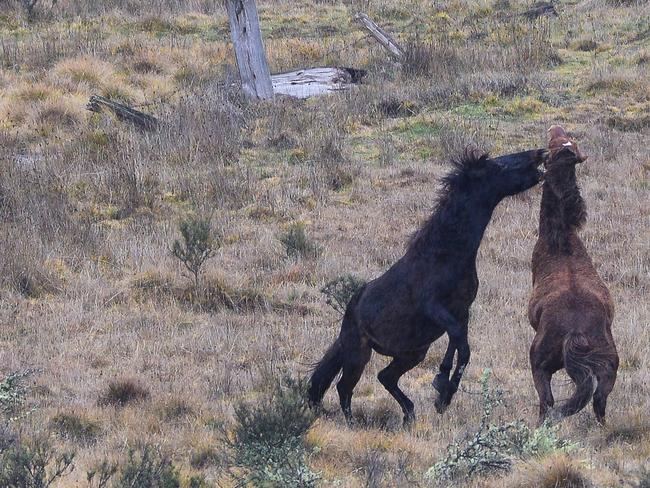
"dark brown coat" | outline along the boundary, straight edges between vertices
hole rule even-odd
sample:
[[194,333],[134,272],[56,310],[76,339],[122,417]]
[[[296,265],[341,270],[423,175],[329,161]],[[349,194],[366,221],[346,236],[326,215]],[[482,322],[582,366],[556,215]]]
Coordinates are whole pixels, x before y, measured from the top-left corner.
[[570,141],[561,127],[554,126],[549,130],[550,140],[540,214],[539,237],[534,249],[532,262],[533,291],[528,310],[529,321],[536,332],[530,351],[530,360],[535,386],[540,399],[539,422],[543,422],[554,401],[550,383],[553,374],[564,367],[577,386],[573,396],[559,409],[563,417],[577,413],[593,398],[593,408],[599,422],[604,422],[606,402],[615,382],[619,361],[611,330],[614,306],[608,290],[598,275],[588,253],[577,232],[586,220],[585,205],[576,182],[575,166],[585,160],[574,143]]

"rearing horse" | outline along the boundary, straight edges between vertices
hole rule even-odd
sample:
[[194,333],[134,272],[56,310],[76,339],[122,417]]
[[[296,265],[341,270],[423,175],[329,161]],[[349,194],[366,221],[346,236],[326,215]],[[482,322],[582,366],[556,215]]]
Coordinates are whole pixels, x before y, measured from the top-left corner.
[[[319,405],[327,389],[342,369],[342,376],[337,385],[341,408],[347,419],[351,421],[351,400],[353,391],[373,351],[393,358],[392,362],[378,374],[378,379],[401,406],[405,425],[415,420],[413,403],[398,386],[399,378],[423,360],[431,344],[445,333],[449,336],[448,348],[432,385],[439,392],[435,404],[437,412],[442,413],[457,390],[465,368],[469,361],[468,327],[469,309],[476,296],[478,284],[475,260],[479,246],[494,209],[502,199],[531,188],[540,180],[541,173],[537,168],[547,153],[543,150],[532,150],[491,159],[485,154],[466,153],[443,180],[443,189],[433,213],[425,224],[414,236],[404,256],[382,275],[361,288],[350,301],[345,312],[339,336],[316,366],[310,379],[309,400],[312,405]],[[449,378],[457,350],[458,356],[453,376]]]
[[543,422],[554,401],[551,386],[551,376],[563,367],[576,385],[575,394],[559,409],[562,416],[573,415],[579,411],[593,398],[593,409],[599,422],[604,423],[607,398],[615,383],[619,361],[611,330],[614,308],[608,289],[599,277],[586,249],[577,232],[586,220],[586,208],[576,181],[576,165],[585,161],[575,143],[570,140],[562,127],[554,125],[549,129],[550,141],[542,194],[538,240],[535,246],[532,260],[533,290],[528,309],[529,320],[536,333],[530,351],[530,360],[534,382],[540,400],[539,423]]

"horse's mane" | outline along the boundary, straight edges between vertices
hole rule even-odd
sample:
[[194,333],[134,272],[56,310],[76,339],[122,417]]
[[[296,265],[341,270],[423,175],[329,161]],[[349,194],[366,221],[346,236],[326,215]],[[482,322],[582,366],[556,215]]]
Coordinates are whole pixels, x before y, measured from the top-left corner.
[[[467,184],[470,172],[477,171],[484,167],[490,158],[488,154],[472,148],[466,148],[463,153],[451,161],[452,168],[441,180],[441,188],[436,199],[432,213],[425,223],[416,231],[412,234],[406,249],[431,248],[432,241],[436,235],[435,230],[452,223],[450,219],[458,215],[450,210],[462,204],[462,191]],[[453,224],[460,224],[458,221]]]

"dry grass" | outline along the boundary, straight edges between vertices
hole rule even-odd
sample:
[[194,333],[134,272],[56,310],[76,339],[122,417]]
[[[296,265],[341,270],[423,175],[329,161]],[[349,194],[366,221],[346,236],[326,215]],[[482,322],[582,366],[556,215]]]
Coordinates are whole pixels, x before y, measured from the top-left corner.
[[[221,0],[132,2],[61,1],[52,9],[43,1],[29,23],[14,1],[0,4],[0,372],[39,368],[27,403],[35,410],[21,426],[25,435],[50,430],[57,448],[77,450],[76,468],[59,486],[85,486],[85,472],[105,459],[124,462],[129,448],[149,441],[171,454],[185,484],[197,473],[225,486],[222,426],[230,426],[235,401],[254,402],[284,369],[303,376],[338,333],[339,319],[319,291],[329,280],[350,273],[366,280],[378,275],[401,255],[408,237],[430,213],[446,160],[469,143],[502,153],[543,145],[549,124],[565,123],[590,158],[577,173],[590,215],[582,236],[617,305],[614,331],[622,361],[618,380],[609,404],[609,426],[598,428],[589,409],[563,423],[561,434],[581,445],[570,457],[551,457],[516,466],[510,477],[477,479],[472,486],[627,486],[640,482],[650,452],[650,339],[648,335],[650,276],[648,193],[650,189],[648,94],[649,12],[647,2],[598,0],[559,3],[560,16],[531,22],[510,14],[526,10],[529,2],[319,1],[259,0],[259,7],[272,71],[327,64],[367,68],[369,78],[358,90],[315,100],[252,105],[240,99]],[[311,466],[325,482],[345,487],[422,484],[423,474],[481,415],[475,384],[483,368],[490,367],[508,402],[501,416],[535,421],[537,405],[526,355],[533,335],[525,315],[540,193],[537,188],[498,207],[481,247],[478,263],[481,286],[471,314],[470,340],[474,351],[463,388],[444,417],[434,413],[431,383],[447,342],[434,343],[426,360],[400,382],[414,400],[419,418],[412,431],[401,430],[399,408],[375,378],[387,360],[376,354],[357,388],[353,404],[358,426],[349,428],[339,413],[334,389],[325,398],[326,411],[308,432]],[[192,215],[207,216],[224,241],[216,257],[207,263],[204,285],[197,291],[170,250],[180,222]],[[160,132],[143,134],[105,114],[92,114],[83,107],[94,92],[132,103],[165,121]],[[404,67],[397,66],[349,20],[357,9],[366,10],[413,51]],[[280,238],[298,223],[315,252],[288,253]],[[572,390],[562,375],[554,382],[557,399],[566,398]]]

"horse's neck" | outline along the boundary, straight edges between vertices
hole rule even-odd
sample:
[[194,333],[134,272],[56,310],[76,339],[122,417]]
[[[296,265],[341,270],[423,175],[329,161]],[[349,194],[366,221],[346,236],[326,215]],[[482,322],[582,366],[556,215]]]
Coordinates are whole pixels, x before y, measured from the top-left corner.
[[491,218],[493,211],[496,206],[493,202],[485,202],[477,193],[452,190],[443,205],[441,205],[434,217],[436,225],[428,229],[435,248],[450,251],[456,254],[462,254],[470,257],[475,257],[487,226]]
[[533,255],[533,275],[542,273],[544,268],[551,267],[558,260],[571,255],[573,260],[585,257],[589,259],[584,246],[578,235],[578,229],[584,217],[584,205],[576,186],[568,198],[559,198],[546,184],[543,188],[539,222],[539,235]]

